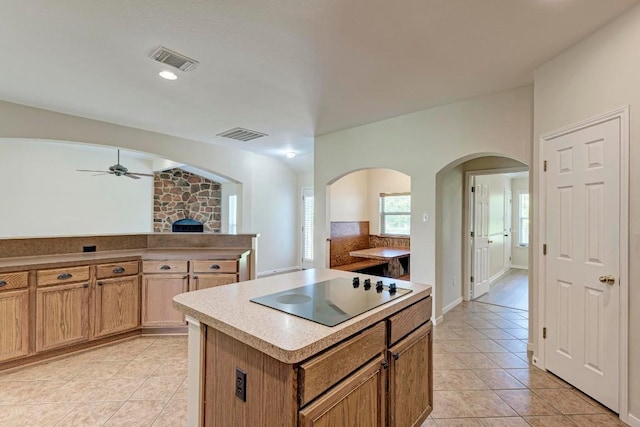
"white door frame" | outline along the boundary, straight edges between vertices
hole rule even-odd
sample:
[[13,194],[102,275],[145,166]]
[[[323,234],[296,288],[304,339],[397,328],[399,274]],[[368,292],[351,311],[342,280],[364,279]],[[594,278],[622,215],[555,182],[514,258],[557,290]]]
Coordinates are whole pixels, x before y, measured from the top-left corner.
[[[305,197],[312,196],[314,197],[314,205],[315,201],[314,187],[301,187],[301,205],[300,214],[301,222],[300,233],[301,231],[300,240],[301,244],[300,252],[300,256],[301,268],[305,269],[309,268],[313,268],[314,264],[315,254],[314,255],[314,259],[310,260],[305,259],[305,244],[306,242],[304,225],[305,227],[305,214],[306,210],[304,201]],[[314,245],[315,236],[310,243]],[[315,211],[311,213],[315,215]]]
[[469,171],[465,172],[465,178],[463,184],[463,194],[465,194],[463,205],[464,231],[463,246],[463,279],[463,301],[470,301],[470,296],[471,282],[470,282],[472,267],[471,265],[473,257],[471,256],[472,244],[471,232],[473,223],[473,194],[471,193],[472,181],[475,176],[482,175],[496,175],[515,172],[522,172],[531,170],[528,166],[520,166],[522,167],[499,168],[495,169],[477,170]]
[[538,192],[537,197],[538,239],[539,243],[535,253],[539,257],[538,270],[538,306],[537,313],[539,321],[535,328],[535,332],[537,340],[537,351],[533,360],[534,365],[546,370],[545,351],[545,341],[543,337],[543,327],[546,323],[545,308],[545,290],[544,281],[546,277],[546,260],[542,252],[542,246],[546,241],[546,185],[546,176],[544,172],[544,148],[545,142],[568,133],[599,124],[616,118],[620,118],[620,234],[619,238],[620,262],[620,303],[619,312],[620,316],[619,339],[620,346],[619,367],[619,412],[621,420],[628,423],[628,327],[629,309],[628,304],[629,282],[629,253],[628,249],[629,237],[629,107],[625,106],[609,112],[542,135],[537,143],[539,156],[538,169]]

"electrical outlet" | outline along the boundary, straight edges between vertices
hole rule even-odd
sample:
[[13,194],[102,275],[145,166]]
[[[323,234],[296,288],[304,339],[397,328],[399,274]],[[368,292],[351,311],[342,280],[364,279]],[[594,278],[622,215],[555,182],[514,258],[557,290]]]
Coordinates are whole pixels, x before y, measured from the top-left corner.
[[246,372],[245,372],[239,368],[236,368],[236,380],[235,385],[236,389],[235,392],[236,396],[244,402],[246,402]]

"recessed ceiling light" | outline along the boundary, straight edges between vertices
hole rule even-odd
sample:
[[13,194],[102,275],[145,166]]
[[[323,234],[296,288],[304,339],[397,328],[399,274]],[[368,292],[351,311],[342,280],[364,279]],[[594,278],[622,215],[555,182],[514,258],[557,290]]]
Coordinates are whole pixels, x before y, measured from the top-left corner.
[[172,72],[167,70],[162,70],[164,71],[159,72],[159,76],[165,79],[170,80],[175,80],[177,79],[177,75],[176,74]]
[[286,156],[287,158],[291,159],[295,157],[296,157],[296,153],[292,151],[288,152],[287,151]]

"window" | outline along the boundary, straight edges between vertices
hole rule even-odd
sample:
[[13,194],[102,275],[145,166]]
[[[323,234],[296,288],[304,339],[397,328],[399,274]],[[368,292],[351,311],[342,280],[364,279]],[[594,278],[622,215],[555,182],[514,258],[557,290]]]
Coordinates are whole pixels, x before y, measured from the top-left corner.
[[303,189],[303,262],[312,262],[314,257],[313,250],[313,242],[314,228],[313,224],[314,220],[314,197],[312,188]]
[[379,206],[380,214],[380,233],[383,235],[410,235],[410,224],[411,198],[410,193],[389,194],[381,193]]
[[529,243],[529,193],[519,193],[518,200],[518,245],[524,247],[528,247]]
[[229,233],[234,235],[237,231],[237,195],[230,195],[229,198]]

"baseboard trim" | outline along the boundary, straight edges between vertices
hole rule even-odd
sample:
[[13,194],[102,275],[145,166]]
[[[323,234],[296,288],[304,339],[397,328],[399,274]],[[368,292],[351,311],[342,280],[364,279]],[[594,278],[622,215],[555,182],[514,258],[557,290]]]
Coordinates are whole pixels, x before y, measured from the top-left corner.
[[462,302],[462,297],[459,297],[450,304],[445,307],[444,307],[442,311],[443,315],[458,305]]
[[443,316],[442,315],[438,317],[433,320],[433,324],[436,325],[440,324],[443,320]]
[[631,427],[640,427],[640,418],[636,417],[633,415],[629,413],[628,416],[627,420],[622,420],[628,423]]
[[302,266],[292,266],[294,267],[289,267],[271,270],[262,272],[258,272],[256,277],[260,277],[267,276],[275,274],[283,273],[293,271],[297,271],[302,270]]
[[511,268],[520,269],[528,270],[528,266],[520,265],[516,265],[512,264],[511,267]]

